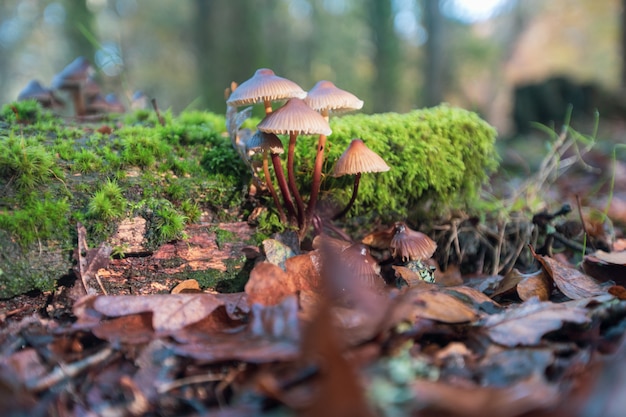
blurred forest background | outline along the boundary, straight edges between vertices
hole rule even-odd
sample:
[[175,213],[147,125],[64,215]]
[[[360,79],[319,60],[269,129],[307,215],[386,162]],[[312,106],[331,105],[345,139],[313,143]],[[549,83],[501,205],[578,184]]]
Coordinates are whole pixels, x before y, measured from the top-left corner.
[[445,102],[477,111],[504,135],[524,130],[526,121],[549,121],[561,117],[565,104],[573,103],[576,111],[592,112],[596,108],[612,117],[622,119],[621,89],[624,83],[622,59],[623,0],[186,0],[1,0],[0,5],[0,104],[13,100],[31,78],[49,86],[53,76],[79,55],[87,57],[98,68],[97,79],[104,91],[117,93],[126,103],[137,89],[158,100],[159,106],[177,113],[188,108],[225,112],[224,91],[231,81],[244,82],[259,67],[267,67],[309,89],[319,80],[327,79],[365,100],[364,112],[404,111]]

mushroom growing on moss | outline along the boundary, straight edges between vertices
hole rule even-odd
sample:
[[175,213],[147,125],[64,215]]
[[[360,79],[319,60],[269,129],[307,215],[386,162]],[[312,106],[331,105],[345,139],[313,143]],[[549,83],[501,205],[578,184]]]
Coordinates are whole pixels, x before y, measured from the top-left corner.
[[[317,111],[328,121],[330,111],[348,111],[361,109],[363,105],[363,101],[350,93],[337,87],[331,81],[322,80],[317,83],[308,93],[304,100],[311,108]],[[310,199],[307,209],[307,215],[310,216],[315,210],[317,199],[319,192],[326,139],[326,135],[320,134],[314,166]]]
[[288,134],[290,139],[289,143],[287,161],[288,182],[290,190],[296,200],[298,221],[298,225],[302,233],[304,233],[305,225],[305,220],[304,205],[296,184],[294,169],[294,159],[296,140],[298,135],[308,135],[321,134],[328,135],[332,132],[328,123],[321,115],[310,108],[303,100],[296,98],[292,98],[285,105],[274,112],[266,116],[257,126],[258,129],[267,133],[282,134]]
[[293,98],[304,98],[307,94],[299,85],[294,82],[276,75],[271,69],[262,68],[257,70],[252,77],[238,86],[231,93],[227,101],[227,105],[237,107],[254,104],[260,102],[264,102],[265,111],[266,115],[272,113],[271,101],[282,100]]
[[281,141],[275,134],[258,131],[246,141],[246,146],[248,150],[256,151],[261,150],[263,159],[263,170],[267,187],[277,207],[281,221],[285,222],[286,218],[275,190],[269,173],[268,162],[268,152],[270,154],[281,193],[290,216],[296,217],[296,212],[289,192],[287,183],[284,176],[280,159],[280,154],[284,153],[284,149]]
[[350,201],[344,209],[333,217],[333,221],[342,217],[351,209],[357,197],[361,174],[365,172],[384,172],[389,170],[390,168],[380,156],[368,148],[361,139],[353,139],[348,147],[337,161],[334,168],[333,176],[337,177],[341,176],[354,174],[355,176],[352,195]]

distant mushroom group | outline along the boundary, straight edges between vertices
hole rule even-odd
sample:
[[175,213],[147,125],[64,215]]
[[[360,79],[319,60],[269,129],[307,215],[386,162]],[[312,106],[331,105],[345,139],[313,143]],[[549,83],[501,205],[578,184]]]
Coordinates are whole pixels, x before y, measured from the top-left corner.
[[93,78],[95,70],[89,61],[83,57],[78,57],[52,78],[51,88],[46,88],[37,80],[31,80],[18,96],[18,100],[34,100],[40,103],[42,107],[55,110],[65,107],[65,102],[59,98],[57,94],[67,94],[70,98],[75,116],[80,117],[110,113],[123,113],[126,109],[114,94],[103,96],[100,87]]
[[[266,186],[276,204],[279,217],[290,222],[296,222],[302,239],[315,213],[321,182],[326,142],[332,131],[329,124],[329,113],[362,109],[363,102],[354,95],[337,87],[330,81],[320,81],[307,93],[294,82],[278,76],[271,69],[263,68],[256,71],[252,77],[235,88],[227,99],[229,125],[238,124],[235,120],[241,112],[237,113],[236,108],[263,102],[266,117],[257,125],[258,132],[249,137],[245,142],[246,148],[251,151],[261,151],[263,155],[263,169]],[[355,184],[352,197],[346,208],[333,217],[339,218],[348,212],[356,199],[360,175],[364,172],[382,172],[390,169],[378,155],[366,147],[361,138],[353,142],[337,164],[334,175],[355,174]],[[312,175],[311,192],[306,206],[297,184],[294,166],[296,157],[295,152],[297,138],[302,135],[317,135],[316,154]],[[284,151],[277,146],[276,140],[280,141],[277,135],[288,135],[288,141],[286,167],[287,171],[286,187],[280,154]],[[281,192],[286,214],[274,189],[269,172],[267,158],[268,152],[271,156],[275,176]],[[228,129],[236,149],[241,146],[236,129]],[[274,110],[271,104],[276,101],[287,101],[282,107]],[[272,149],[268,146],[271,140],[274,144]]]

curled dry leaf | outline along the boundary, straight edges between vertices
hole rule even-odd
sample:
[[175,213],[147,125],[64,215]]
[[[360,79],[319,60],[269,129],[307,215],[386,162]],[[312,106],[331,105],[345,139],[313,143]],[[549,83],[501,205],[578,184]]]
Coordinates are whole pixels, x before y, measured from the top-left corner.
[[541,302],[537,300],[530,300],[517,308],[513,308],[499,314],[495,314],[487,317],[483,324],[489,336],[493,341],[502,345],[511,347],[519,345],[536,345],[546,333],[557,330],[566,322],[582,324],[590,321],[584,309],[561,304],[557,304],[549,302]]
[[522,301],[526,301],[534,297],[538,298],[541,301],[548,301],[552,290],[552,285],[543,268],[536,273],[523,275],[516,288],[518,295]]
[[276,305],[282,302],[284,298],[297,292],[297,286],[293,274],[289,274],[275,264],[267,262],[260,262],[252,270],[248,281],[245,286],[245,292],[248,296],[249,305],[256,303],[268,306]]
[[626,285],[626,251],[612,252],[597,251],[594,254],[585,256],[583,263],[583,270],[589,275],[602,282],[605,282],[611,280],[620,285]]
[[542,264],[548,274],[552,279],[557,288],[566,296],[571,299],[578,299],[592,297],[606,292],[596,281],[576,269],[569,267],[549,257],[538,255],[533,252],[534,257]]
[[172,294],[185,293],[197,293],[201,292],[199,284],[196,279],[188,279],[181,282],[174,287],[171,292]]

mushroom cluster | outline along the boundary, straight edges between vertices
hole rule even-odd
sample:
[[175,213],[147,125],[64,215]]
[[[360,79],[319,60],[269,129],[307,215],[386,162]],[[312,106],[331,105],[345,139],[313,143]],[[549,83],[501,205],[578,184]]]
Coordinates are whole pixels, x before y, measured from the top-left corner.
[[78,117],[108,113],[123,113],[126,109],[114,94],[103,95],[102,91],[94,79],[95,70],[89,61],[83,57],[78,57],[52,78],[51,88],[44,88],[38,80],[31,80],[18,96],[18,100],[36,100],[45,108],[49,108],[55,110],[65,107],[65,102],[59,98],[57,94],[64,94],[68,95],[72,103],[74,114]]
[[[233,83],[230,94],[227,98],[227,123],[233,144],[241,155],[246,155],[250,152],[262,154],[264,179],[282,221],[296,222],[302,239],[315,215],[316,207],[320,189],[326,142],[332,131],[329,124],[329,113],[334,112],[342,112],[362,109],[363,102],[352,94],[337,87],[330,81],[319,81],[308,93],[293,82],[278,76],[271,69],[263,68],[256,71],[252,77],[238,86]],[[352,197],[346,208],[333,217],[338,218],[347,213],[356,199],[360,175],[364,172],[381,172],[389,169],[385,162],[377,155],[366,147],[361,139],[356,139],[337,163],[333,175],[355,174],[355,184]],[[310,196],[306,206],[296,182],[295,161],[295,152],[297,137],[317,135],[316,154],[312,175]],[[241,123],[241,116],[248,110],[236,111],[239,107],[256,104],[263,103],[265,110],[265,117],[257,126],[258,131],[244,140],[237,130]],[[286,181],[280,156],[284,151],[278,135],[288,136],[286,168],[287,172]],[[275,177],[281,193],[285,212],[275,191],[269,171],[268,154],[271,158]],[[282,107],[273,110],[272,103],[278,101],[287,101]]]

